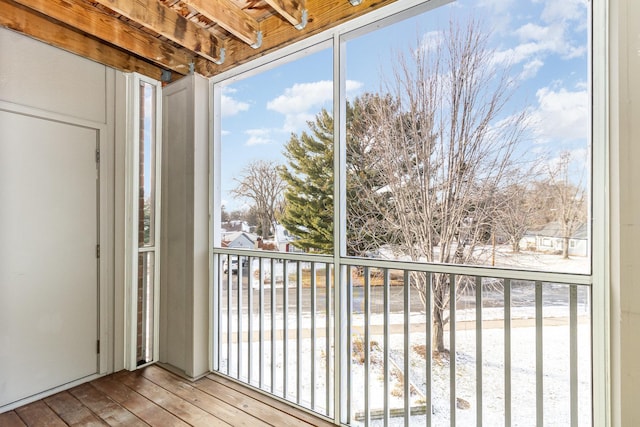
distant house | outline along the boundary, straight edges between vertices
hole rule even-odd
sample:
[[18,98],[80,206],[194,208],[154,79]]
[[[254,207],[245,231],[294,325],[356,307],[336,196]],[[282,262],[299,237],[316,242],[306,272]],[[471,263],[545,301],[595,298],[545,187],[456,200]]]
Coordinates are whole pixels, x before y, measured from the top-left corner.
[[274,239],[279,251],[286,252],[303,252],[303,250],[293,245],[292,242],[298,238],[290,234],[281,224],[275,223],[273,224],[274,232]]
[[233,232],[222,232],[222,246],[224,247],[238,249],[255,249],[258,236],[251,233],[239,231],[235,231]]
[[[548,253],[563,252],[564,241],[561,224],[558,222],[551,222],[543,226],[530,229],[520,241],[520,248],[527,250]],[[588,256],[588,232],[586,224],[581,224],[569,239],[568,255],[572,256]]]
[[249,225],[246,221],[238,220],[234,220],[230,221],[224,222],[221,225],[221,229],[225,232],[232,232],[237,231],[249,233],[251,231]]

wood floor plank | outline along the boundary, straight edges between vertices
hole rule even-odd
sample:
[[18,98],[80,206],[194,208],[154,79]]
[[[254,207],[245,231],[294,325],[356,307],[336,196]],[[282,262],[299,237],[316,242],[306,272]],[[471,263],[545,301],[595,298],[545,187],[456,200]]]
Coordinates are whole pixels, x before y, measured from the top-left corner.
[[158,366],[150,366],[133,372],[121,371],[59,393],[0,415],[0,427],[51,426],[128,426],[139,427],[158,426],[162,427],[211,426],[255,427],[282,426],[311,426],[330,427],[334,424],[221,376],[213,374],[193,382],[178,376]]
[[148,425],[126,409],[103,393],[98,390],[90,384],[83,384],[68,391],[75,397],[75,398],[109,425],[116,426],[144,427]]
[[248,411],[252,414],[273,426],[292,425],[302,425],[311,426],[312,424],[307,423],[302,420],[291,415],[274,409],[272,406],[254,399],[248,396],[205,377],[197,382],[196,387],[209,394],[216,396],[230,404],[243,410]]
[[52,409],[51,409],[41,400],[29,404],[16,409],[16,412],[25,424],[30,427],[65,427],[68,425],[54,413]]
[[188,426],[188,424],[160,406],[121,383],[114,380],[112,376],[97,379],[92,384],[95,388],[102,392],[144,421],[153,426]]
[[[219,418],[161,387],[143,376],[140,371],[132,372],[124,372],[114,375],[114,379],[134,390],[168,411],[188,424],[195,426],[230,425]],[[236,418],[240,423],[232,425],[245,426],[251,426]],[[178,378],[174,377],[174,381]]]
[[271,399],[263,395],[263,394],[248,387],[243,386],[235,382],[218,375],[212,374],[208,374],[205,378],[218,383],[230,389],[243,394],[257,401],[272,407],[276,410],[290,415],[313,426],[326,427],[334,427],[335,425],[320,418],[275,399]]
[[68,392],[64,391],[44,399],[44,402],[66,423],[70,425],[80,425],[88,427],[101,426],[106,426],[107,424],[95,415],[76,398]]
[[204,410],[224,420],[231,425],[236,426],[261,427],[266,427],[271,425],[251,409],[250,413],[226,402],[222,395],[213,395],[197,388],[196,384],[188,382],[165,370],[159,367],[153,366],[149,366],[140,372],[144,377],[161,387],[190,402]]
[[22,427],[27,425],[19,418],[15,411],[11,411],[0,414],[0,427]]

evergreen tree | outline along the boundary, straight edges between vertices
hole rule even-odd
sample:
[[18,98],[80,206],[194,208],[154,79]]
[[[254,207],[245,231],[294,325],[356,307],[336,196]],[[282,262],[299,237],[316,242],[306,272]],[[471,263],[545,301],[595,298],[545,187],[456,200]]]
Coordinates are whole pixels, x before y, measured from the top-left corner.
[[333,117],[326,109],[322,109],[313,122],[308,122],[310,133],[304,132],[299,136],[293,134],[286,145],[284,154],[288,161],[289,167],[280,168],[282,177],[287,184],[284,195],[286,200],[284,213],[280,218],[280,223],[293,235],[299,237],[293,244],[305,250],[326,253],[333,253],[333,182],[334,178],[333,167]]
[[[333,253],[333,185],[334,175],[333,170],[334,124],[332,115],[324,108],[309,125],[310,133],[303,132],[300,136],[293,135],[285,147],[285,156],[288,160],[289,168],[283,168],[280,173],[287,184],[285,192],[286,205],[284,215],[279,219],[283,226],[292,234],[301,238],[293,243],[300,248],[326,253]],[[382,223],[388,193],[378,191],[384,186],[373,146],[376,142],[376,129],[371,129],[371,123],[378,123],[370,118],[377,112],[379,103],[394,103],[390,98],[371,94],[365,94],[346,105],[347,146],[347,255],[362,256],[377,249],[388,240],[387,232]]]

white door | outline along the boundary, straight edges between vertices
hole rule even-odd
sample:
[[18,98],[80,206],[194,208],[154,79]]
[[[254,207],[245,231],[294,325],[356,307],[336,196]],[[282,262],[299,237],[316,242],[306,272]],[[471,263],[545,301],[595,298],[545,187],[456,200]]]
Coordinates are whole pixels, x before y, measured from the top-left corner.
[[96,254],[98,239],[98,174],[96,161],[97,129],[0,110],[0,412],[5,405],[95,374],[98,369],[97,341],[98,337],[98,264]]

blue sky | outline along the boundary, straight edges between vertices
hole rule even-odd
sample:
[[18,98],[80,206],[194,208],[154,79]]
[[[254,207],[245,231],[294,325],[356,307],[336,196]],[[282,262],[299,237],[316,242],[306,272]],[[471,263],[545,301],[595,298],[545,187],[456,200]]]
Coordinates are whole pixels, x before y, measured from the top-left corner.
[[[575,164],[584,166],[588,150],[588,25],[588,2],[584,0],[466,0],[459,1],[353,40],[347,43],[347,96],[351,98],[367,91],[375,92],[380,88],[381,73],[389,72],[396,51],[416,47],[417,39],[422,43],[438,43],[438,31],[447,28],[451,17],[466,19],[472,15],[492,32],[490,46],[494,51],[494,63],[511,68],[512,75],[520,84],[513,102],[513,110],[528,108],[531,125],[526,150],[537,156],[547,155],[550,163],[559,151],[568,150],[574,153]],[[224,89],[222,99],[222,202],[228,211],[244,208],[244,201],[233,199],[229,192],[237,183],[233,180],[240,177],[245,166],[256,159],[284,163],[282,151],[292,132],[298,134],[307,129],[306,124],[323,107],[332,109],[332,51],[327,49],[231,84]]]

